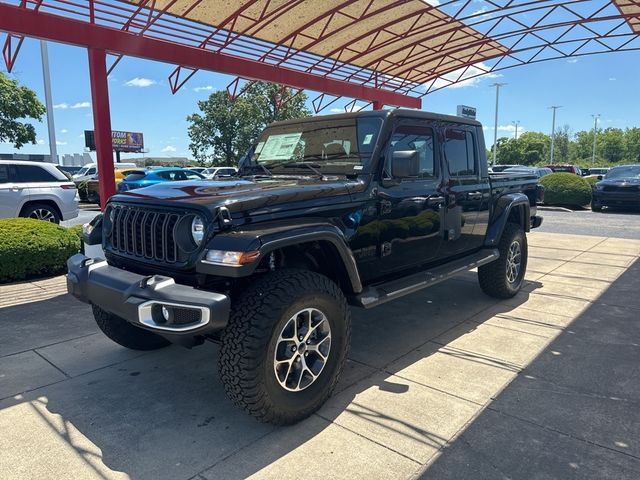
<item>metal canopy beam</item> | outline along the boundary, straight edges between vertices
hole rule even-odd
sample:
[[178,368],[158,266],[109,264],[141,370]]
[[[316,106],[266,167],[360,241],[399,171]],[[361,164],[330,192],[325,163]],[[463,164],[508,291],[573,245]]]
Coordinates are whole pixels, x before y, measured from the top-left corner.
[[137,35],[129,32],[13,6],[0,2],[0,29],[8,32],[120,54],[174,64],[196,69],[201,69],[286,85],[294,88],[318,91],[332,95],[343,96],[374,102],[378,104],[412,108],[421,108],[421,99],[390,91],[365,86],[294,70],[226,54]]

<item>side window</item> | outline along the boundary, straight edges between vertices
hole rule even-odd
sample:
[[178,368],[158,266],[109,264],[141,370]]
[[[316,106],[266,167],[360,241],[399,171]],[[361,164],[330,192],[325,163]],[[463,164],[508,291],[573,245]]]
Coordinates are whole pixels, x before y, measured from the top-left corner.
[[444,149],[445,157],[449,167],[449,172],[452,177],[459,176],[469,176],[478,174],[478,169],[476,159],[473,136],[471,132],[465,130],[452,128],[447,128],[445,132],[445,142]]
[[432,128],[428,127],[424,127],[405,125],[397,128],[393,134],[390,141],[390,147],[389,158],[392,158],[393,152],[397,151],[414,150],[418,151],[420,169],[419,178],[434,178],[437,174],[435,169],[434,152],[434,132]]
[[0,184],[7,183],[9,182],[9,169],[7,165],[0,165]]
[[25,183],[36,182],[56,182],[61,181],[42,167],[37,166],[27,165],[17,165],[17,169],[19,182]]

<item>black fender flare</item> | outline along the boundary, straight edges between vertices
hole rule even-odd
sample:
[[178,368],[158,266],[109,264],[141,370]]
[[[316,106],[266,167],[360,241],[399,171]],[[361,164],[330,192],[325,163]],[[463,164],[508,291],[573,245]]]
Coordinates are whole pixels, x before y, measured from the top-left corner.
[[[346,273],[351,290],[355,293],[362,292],[362,285],[355,258],[342,231],[335,225],[323,222],[310,222],[295,226],[290,224],[276,223],[270,225],[260,224],[253,227],[240,227],[236,229],[216,234],[208,244],[196,267],[197,272],[220,276],[236,278],[250,276],[264,258],[274,251],[281,248],[316,241],[328,242],[334,246],[339,256],[335,261],[340,261]],[[259,255],[253,263],[237,267],[215,264],[205,261],[205,250],[219,250],[249,252],[259,251]]]
[[524,211],[520,216],[520,218],[524,232],[530,232],[530,207],[529,198],[523,193],[510,193],[501,196],[496,200],[492,215],[492,219],[488,227],[485,242],[485,246],[494,246],[498,245],[507,222],[511,213],[515,209],[523,209]]

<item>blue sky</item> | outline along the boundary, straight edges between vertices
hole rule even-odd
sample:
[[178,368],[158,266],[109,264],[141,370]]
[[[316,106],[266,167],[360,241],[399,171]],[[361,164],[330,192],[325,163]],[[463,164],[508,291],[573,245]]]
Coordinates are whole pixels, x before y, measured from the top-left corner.
[[[568,125],[575,131],[593,128],[592,113],[601,113],[601,127],[640,127],[640,95],[638,89],[640,74],[640,52],[622,52],[611,54],[552,61],[498,72],[494,78],[472,79],[457,87],[449,87],[429,95],[423,99],[423,109],[443,113],[455,113],[458,103],[477,107],[479,120],[486,126],[487,144],[492,144],[495,91],[490,85],[496,81],[508,83],[501,91],[499,136],[513,136],[512,121],[520,120],[520,131],[551,131],[551,105],[562,105],[557,114],[557,126]],[[206,98],[213,90],[225,88],[233,77],[200,71],[174,96],[170,91],[166,77],[174,70],[172,65],[125,57],[115,69],[109,80],[112,126],[114,130],[140,131],[144,133],[145,143],[151,156],[189,156],[186,116],[197,110],[197,101]],[[83,130],[93,129],[86,49],[49,42],[49,51],[56,130],[59,154],[82,152],[84,147]],[[26,39],[11,76],[37,92],[44,101],[39,41]],[[24,146],[20,153],[48,153],[48,139],[46,122],[36,123],[39,144]],[[322,113],[328,113],[343,106],[349,100],[340,100]],[[14,152],[12,145],[0,144],[0,152]],[[317,93],[308,92],[310,101]]]

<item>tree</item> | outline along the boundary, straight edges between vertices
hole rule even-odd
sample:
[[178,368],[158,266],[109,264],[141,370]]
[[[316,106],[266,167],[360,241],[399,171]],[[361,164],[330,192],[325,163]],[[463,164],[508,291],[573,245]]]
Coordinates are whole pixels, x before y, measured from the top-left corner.
[[288,88],[263,82],[256,82],[242,95],[232,102],[225,90],[212,93],[207,100],[198,102],[200,113],[195,113],[186,118],[190,123],[188,133],[191,141],[189,148],[200,165],[228,166],[236,164],[265,126],[274,121],[307,116],[311,113],[305,108],[306,96],[303,92],[296,95]]
[[38,99],[34,91],[26,87],[19,85],[17,81],[7,77],[4,73],[0,72],[0,142],[13,143],[15,148],[19,149],[26,143],[36,144],[36,134],[34,126],[28,123],[19,121],[20,119],[31,118],[40,121],[45,111],[45,107]]
[[571,130],[569,125],[565,125],[557,130],[554,135],[554,163],[558,163],[565,164],[569,162],[569,157]]
[[625,142],[623,129],[615,128],[608,128],[603,131],[601,136],[602,150],[602,156],[608,163],[617,163],[624,159],[625,155]]
[[625,143],[626,157],[630,163],[640,163],[640,128],[636,127],[626,129],[624,135],[625,139]]

